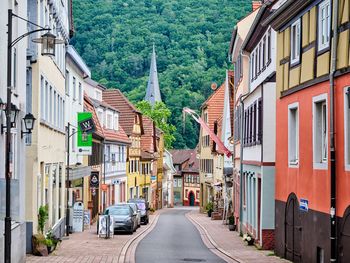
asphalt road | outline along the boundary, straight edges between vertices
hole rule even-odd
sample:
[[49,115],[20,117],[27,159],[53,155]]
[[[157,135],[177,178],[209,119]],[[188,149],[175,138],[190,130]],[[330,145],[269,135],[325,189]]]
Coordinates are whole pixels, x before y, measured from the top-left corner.
[[136,263],[164,263],[187,262],[224,263],[225,261],[218,257],[205,246],[198,231],[192,223],[185,217],[185,213],[189,212],[189,210],[176,208],[163,212],[160,216],[156,226],[139,244],[136,250]]

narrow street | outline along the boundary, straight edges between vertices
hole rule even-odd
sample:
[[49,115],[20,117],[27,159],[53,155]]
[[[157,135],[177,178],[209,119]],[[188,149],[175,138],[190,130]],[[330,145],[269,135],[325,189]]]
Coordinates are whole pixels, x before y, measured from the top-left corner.
[[191,211],[187,208],[178,208],[174,209],[168,210],[161,214],[156,226],[153,231],[146,236],[139,244],[136,250],[136,263],[173,262],[202,262],[214,263],[226,262],[217,256],[208,250],[208,249],[204,244],[196,227],[186,218],[185,214]]

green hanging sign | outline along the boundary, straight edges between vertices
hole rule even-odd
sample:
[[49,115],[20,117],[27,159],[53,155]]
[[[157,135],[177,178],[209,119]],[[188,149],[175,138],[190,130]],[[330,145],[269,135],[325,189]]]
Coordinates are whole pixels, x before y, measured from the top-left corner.
[[95,126],[92,117],[92,113],[90,112],[79,112],[77,118],[78,122],[77,143],[78,154],[81,155],[91,155],[92,153],[92,134],[95,130]]

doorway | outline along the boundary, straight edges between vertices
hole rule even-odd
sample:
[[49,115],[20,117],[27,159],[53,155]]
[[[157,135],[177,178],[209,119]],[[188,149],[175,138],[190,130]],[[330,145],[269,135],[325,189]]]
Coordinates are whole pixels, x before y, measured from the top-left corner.
[[195,197],[193,192],[191,190],[188,197],[189,201],[189,205],[192,206],[196,205],[195,204]]
[[343,217],[343,222],[341,228],[339,247],[339,256],[340,262],[350,262],[350,205],[346,210]]
[[301,262],[301,244],[302,230],[300,217],[299,212],[299,204],[296,196],[293,192],[292,194],[290,194],[286,205],[285,218],[285,258],[294,262]]

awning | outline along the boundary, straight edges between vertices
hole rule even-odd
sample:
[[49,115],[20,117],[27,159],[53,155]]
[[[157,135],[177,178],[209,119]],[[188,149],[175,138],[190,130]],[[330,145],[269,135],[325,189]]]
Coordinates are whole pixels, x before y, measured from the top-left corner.
[[91,166],[75,165],[73,165],[69,167],[69,180],[75,180],[80,179],[86,176],[90,176],[91,170]]

